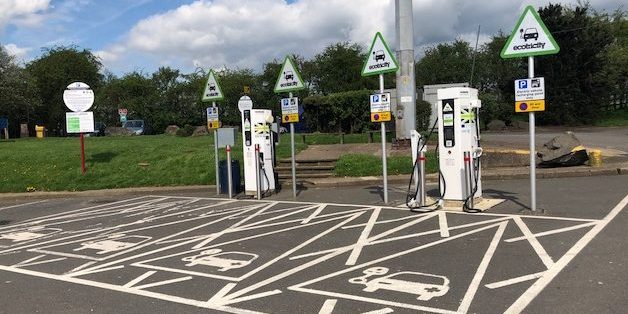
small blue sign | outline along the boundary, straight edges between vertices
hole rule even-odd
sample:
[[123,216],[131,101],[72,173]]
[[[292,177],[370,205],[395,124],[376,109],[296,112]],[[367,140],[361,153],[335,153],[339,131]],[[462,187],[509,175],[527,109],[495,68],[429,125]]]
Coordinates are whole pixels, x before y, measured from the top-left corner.
[[372,95],[372,103],[378,103],[379,101],[379,95]]
[[518,81],[519,85],[519,89],[527,89],[528,87],[528,81],[526,80],[522,80]]
[[3,129],[8,128],[8,119],[3,117],[0,117],[0,130]]

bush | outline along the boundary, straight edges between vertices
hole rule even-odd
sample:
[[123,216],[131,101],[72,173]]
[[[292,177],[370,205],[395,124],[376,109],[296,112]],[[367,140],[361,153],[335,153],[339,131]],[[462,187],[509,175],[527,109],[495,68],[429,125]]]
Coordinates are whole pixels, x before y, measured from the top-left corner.
[[497,94],[493,93],[481,93],[479,97],[481,101],[481,106],[479,119],[485,126],[489,123],[494,120],[502,120],[508,125],[512,124],[513,117],[515,113],[514,108],[514,100],[510,102],[503,101]]
[[195,127],[188,124],[187,124],[182,128],[177,130],[176,133],[177,136],[186,137],[188,137],[192,135],[195,129]]
[[432,110],[432,106],[429,102],[422,100],[417,99],[416,104],[416,126],[419,131],[429,131],[430,126],[430,118]]
[[359,90],[346,92],[334,93],[324,96],[318,95],[307,97],[303,100],[304,114],[304,118],[307,122],[308,129],[313,132],[336,133],[334,132],[359,133],[372,129],[373,125],[370,121],[370,114],[369,97],[372,92],[369,90]]

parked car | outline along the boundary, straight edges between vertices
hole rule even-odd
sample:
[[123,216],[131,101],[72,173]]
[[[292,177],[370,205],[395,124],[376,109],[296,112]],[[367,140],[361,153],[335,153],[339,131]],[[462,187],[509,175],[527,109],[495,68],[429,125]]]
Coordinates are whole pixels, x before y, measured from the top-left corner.
[[130,131],[134,133],[134,135],[141,135],[145,133],[145,125],[144,120],[126,120],[128,121],[124,122],[123,127]]
[[94,132],[87,134],[90,136],[105,136],[106,125],[102,122],[95,122],[94,127]]

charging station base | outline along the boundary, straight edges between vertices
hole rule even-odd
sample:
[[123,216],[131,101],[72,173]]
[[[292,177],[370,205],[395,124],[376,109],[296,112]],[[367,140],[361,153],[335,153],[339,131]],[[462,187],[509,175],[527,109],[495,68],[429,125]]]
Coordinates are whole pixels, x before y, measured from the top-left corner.
[[[505,201],[505,199],[493,198],[484,198],[480,197],[474,199],[473,207],[481,211],[485,211]],[[442,210],[449,211],[463,212],[463,207],[464,201],[452,200],[445,200],[441,208]]]

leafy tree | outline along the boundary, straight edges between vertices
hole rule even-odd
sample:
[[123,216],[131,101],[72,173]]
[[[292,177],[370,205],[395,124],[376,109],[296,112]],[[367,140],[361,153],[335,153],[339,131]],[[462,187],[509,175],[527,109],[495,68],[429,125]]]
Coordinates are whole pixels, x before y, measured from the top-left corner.
[[9,127],[13,136],[19,135],[19,122],[29,122],[31,116],[36,106],[40,105],[41,101],[38,95],[34,79],[22,68],[17,65],[13,57],[0,44],[0,117],[7,117],[9,120]]
[[417,62],[415,68],[417,86],[421,87],[425,85],[469,82],[470,77],[473,51],[468,42],[459,39],[451,43],[443,43],[431,48],[426,49],[424,57]]
[[[341,42],[326,47],[324,51],[316,55],[313,61],[311,83],[315,91],[323,94],[327,94],[339,92],[366,89],[375,89],[379,87],[377,77],[361,77],[362,68],[366,55],[359,45],[346,42]],[[393,82],[394,78],[387,81]]]
[[36,80],[36,85],[39,92],[39,96],[42,101],[41,105],[36,106],[35,111],[36,122],[44,124],[54,134],[62,134],[65,127],[65,112],[68,111],[63,102],[63,92],[70,83],[78,81],[87,83],[96,93],[101,85],[103,77],[99,72],[102,66],[100,60],[88,50],[79,50],[75,47],[54,47],[43,50],[43,55],[27,65],[27,70]]

